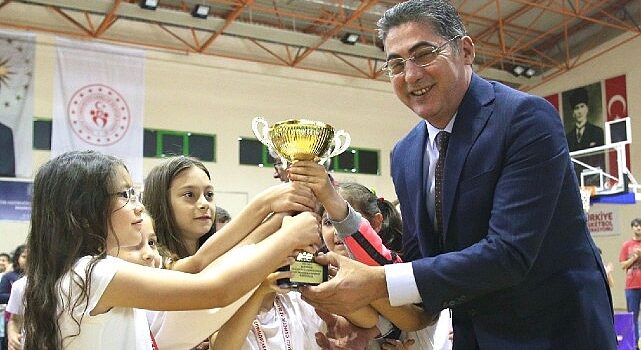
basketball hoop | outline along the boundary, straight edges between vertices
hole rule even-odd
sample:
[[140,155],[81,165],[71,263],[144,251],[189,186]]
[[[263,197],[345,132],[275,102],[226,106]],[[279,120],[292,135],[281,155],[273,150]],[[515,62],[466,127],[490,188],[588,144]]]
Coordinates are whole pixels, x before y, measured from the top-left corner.
[[596,187],[594,186],[582,186],[581,188],[580,186],[580,191],[583,209],[586,214],[589,212],[590,206],[590,197],[594,195],[596,191]]

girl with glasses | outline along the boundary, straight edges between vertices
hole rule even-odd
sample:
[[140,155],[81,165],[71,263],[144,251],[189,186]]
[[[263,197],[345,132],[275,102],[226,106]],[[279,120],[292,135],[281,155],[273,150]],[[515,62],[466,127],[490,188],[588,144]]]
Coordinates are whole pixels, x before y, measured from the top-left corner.
[[25,350],[48,349],[116,349],[149,350],[153,347],[148,324],[143,310],[186,310],[210,308],[228,305],[249,291],[297,251],[318,243],[318,222],[312,214],[304,213],[284,221],[282,228],[258,243],[245,246],[226,255],[200,273],[191,274],[152,268],[129,263],[115,257],[119,248],[140,243],[143,206],[135,201],[122,205],[122,198],[114,195],[131,187],[131,177],[121,160],[92,151],[66,152],[44,164],[35,175],[31,222],[27,247],[32,256],[27,268],[28,279],[25,295]]

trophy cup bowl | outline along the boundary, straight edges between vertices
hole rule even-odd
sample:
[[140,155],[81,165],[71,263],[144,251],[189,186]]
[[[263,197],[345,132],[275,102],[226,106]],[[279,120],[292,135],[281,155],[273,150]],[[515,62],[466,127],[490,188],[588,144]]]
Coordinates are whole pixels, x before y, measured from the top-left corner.
[[332,126],[322,122],[303,119],[291,119],[279,122],[270,127],[264,118],[257,117],[252,120],[252,128],[256,136],[260,141],[278,154],[282,159],[291,163],[300,160],[313,160],[318,159],[320,163],[345,151],[349,146],[351,140],[348,133],[342,130],[336,131]]
[[297,160],[313,160],[316,158],[324,158],[330,146],[334,136],[334,129],[329,125],[321,122],[305,120],[295,120],[291,119],[274,124],[270,129],[269,134],[272,143],[276,152],[288,161],[293,162]]

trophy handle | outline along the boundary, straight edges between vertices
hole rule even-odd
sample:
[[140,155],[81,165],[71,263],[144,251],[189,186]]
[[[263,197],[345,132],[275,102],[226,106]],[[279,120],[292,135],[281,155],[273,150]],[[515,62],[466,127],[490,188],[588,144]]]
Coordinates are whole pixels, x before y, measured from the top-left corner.
[[260,142],[269,147],[275,149],[270,140],[269,135],[269,126],[267,122],[264,118],[260,117],[255,117],[252,121],[252,129],[254,134]]
[[344,152],[349,146],[351,142],[351,138],[349,134],[343,130],[339,130],[335,132],[335,133],[331,148],[326,158],[330,158],[338,155]]

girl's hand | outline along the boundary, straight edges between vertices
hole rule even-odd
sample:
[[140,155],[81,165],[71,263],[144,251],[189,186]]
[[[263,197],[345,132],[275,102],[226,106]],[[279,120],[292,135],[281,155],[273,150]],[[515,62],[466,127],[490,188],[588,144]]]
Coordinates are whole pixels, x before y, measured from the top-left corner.
[[291,271],[277,271],[268,275],[266,279],[262,282],[255,292],[264,296],[274,292],[282,294],[288,293],[292,288],[282,288],[277,284],[277,280],[285,278],[290,278],[292,274]]
[[331,218],[336,221],[342,221],[348,214],[347,204],[344,200],[338,193],[331,182],[327,173],[324,167],[316,162],[308,161],[298,161],[291,166],[288,170],[290,180],[306,185],[310,188],[321,203]]
[[276,185],[268,188],[257,196],[257,200],[260,200],[264,205],[269,207],[269,212],[293,212],[314,211],[316,205],[316,201],[311,189],[308,187],[298,183],[290,183],[292,182]]
[[335,190],[329,179],[327,172],[323,166],[313,161],[299,161],[292,164],[287,170],[290,180],[294,182],[298,182],[304,184],[310,188],[318,199],[323,203]]
[[315,254],[321,243],[321,230],[320,217],[316,214],[309,212],[298,213],[296,216],[286,216],[283,220],[281,230],[285,236],[286,240],[289,244],[293,244],[294,254],[294,258],[300,250]]

